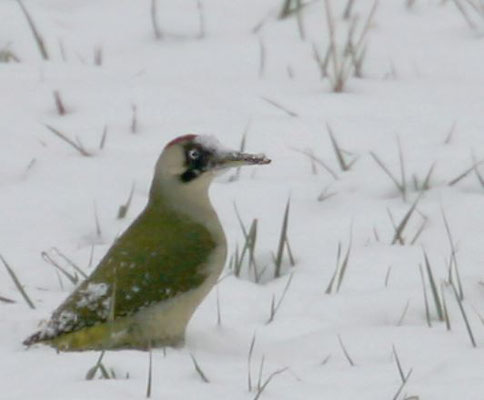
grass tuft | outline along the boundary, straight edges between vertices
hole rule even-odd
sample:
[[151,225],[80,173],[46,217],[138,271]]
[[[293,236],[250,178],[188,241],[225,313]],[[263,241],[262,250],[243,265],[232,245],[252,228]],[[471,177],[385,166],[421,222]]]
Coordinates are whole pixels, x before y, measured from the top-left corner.
[[44,126],[51,132],[56,136],[72,147],[79,152],[82,156],[87,157],[93,156],[92,155],[92,154],[85,149],[80,141],[76,138],[76,142],[71,139],[65,134],[60,131],[49,125],[45,124]]

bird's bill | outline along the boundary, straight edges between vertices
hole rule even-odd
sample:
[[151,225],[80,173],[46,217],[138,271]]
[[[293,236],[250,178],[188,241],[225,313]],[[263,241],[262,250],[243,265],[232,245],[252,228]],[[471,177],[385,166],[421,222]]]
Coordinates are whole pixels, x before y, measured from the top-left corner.
[[272,161],[263,154],[254,154],[244,153],[233,151],[235,152],[224,152],[220,154],[217,158],[215,165],[215,169],[223,169],[242,166],[247,165],[261,165],[268,164]]

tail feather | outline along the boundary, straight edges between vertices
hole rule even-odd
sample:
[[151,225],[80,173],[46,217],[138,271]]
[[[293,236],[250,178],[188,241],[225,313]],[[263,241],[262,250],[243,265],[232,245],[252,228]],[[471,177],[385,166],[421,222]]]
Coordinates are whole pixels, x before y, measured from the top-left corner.
[[37,332],[33,334],[27,338],[23,341],[23,345],[30,347],[32,345],[40,342],[44,339],[41,331],[37,331]]

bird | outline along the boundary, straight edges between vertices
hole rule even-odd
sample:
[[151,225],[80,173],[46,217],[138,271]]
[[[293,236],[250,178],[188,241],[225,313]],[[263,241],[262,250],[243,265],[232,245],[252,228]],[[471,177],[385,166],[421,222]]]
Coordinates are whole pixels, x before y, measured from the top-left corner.
[[158,347],[183,345],[187,325],[196,309],[216,283],[223,269],[227,254],[226,238],[222,226],[209,198],[209,187],[215,176],[229,168],[247,165],[260,165],[272,162],[263,154],[250,154],[225,149],[214,136],[187,134],[171,140],[164,148],[156,163],[147,205],[134,221],[115,241],[89,277],[81,283],[53,313],[49,320],[22,343],[28,347],[39,342],[49,345],[60,351],[135,349],[145,350]]

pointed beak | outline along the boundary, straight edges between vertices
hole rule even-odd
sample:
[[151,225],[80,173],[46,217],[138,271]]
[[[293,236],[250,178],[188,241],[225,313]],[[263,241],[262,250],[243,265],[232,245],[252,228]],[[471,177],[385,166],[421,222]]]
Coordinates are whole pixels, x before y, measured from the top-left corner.
[[215,165],[215,169],[223,169],[248,165],[259,165],[268,164],[272,161],[263,154],[255,154],[243,153],[234,151],[220,153],[216,158]]

